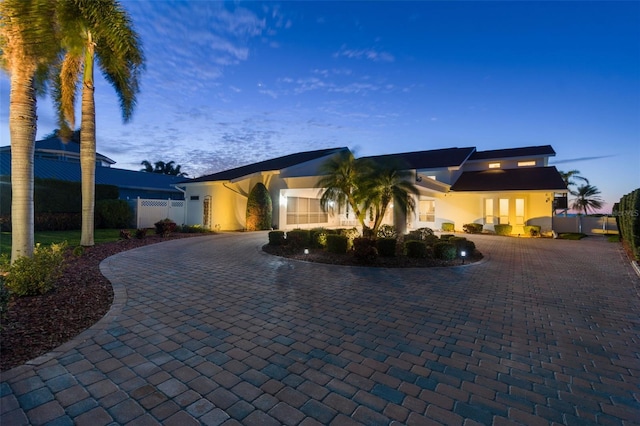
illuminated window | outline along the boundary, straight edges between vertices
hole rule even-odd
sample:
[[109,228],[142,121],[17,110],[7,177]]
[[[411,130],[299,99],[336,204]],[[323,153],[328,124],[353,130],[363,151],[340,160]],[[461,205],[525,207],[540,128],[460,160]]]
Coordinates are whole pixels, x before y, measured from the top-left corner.
[[493,224],[494,222],[494,200],[492,199],[486,199],[485,202],[485,224]]
[[533,166],[537,165],[535,161],[521,161],[519,162],[518,163],[518,167]]
[[515,224],[518,225],[524,225],[525,207],[524,199],[519,199],[519,198],[515,200]]
[[435,200],[419,200],[419,221],[424,222],[435,222]]
[[287,197],[287,224],[293,224],[328,223],[328,214],[322,210],[319,199],[312,198],[292,197]]
[[509,200],[507,199],[499,199],[499,223],[502,224],[508,224],[509,222]]
[[436,176],[434,175],[429,175],[426,177],[432,180],[436,180]]
[[496,163],[489,163],[489,168],[491,169],[500,168],[501,166],[502,165],[498,162],[494,162]]

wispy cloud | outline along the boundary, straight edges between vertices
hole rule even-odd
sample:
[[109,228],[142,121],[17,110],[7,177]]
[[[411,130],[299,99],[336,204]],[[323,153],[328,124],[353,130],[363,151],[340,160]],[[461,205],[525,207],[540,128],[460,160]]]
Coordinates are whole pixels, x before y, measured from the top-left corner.
[[372,48],[362,49],[350,49],[343,45],[333,56],[336,58],[341,57],[346,57],[350,59],[366,59],[375,62],[395,62],[395,57],[391,53],[383,51],[379,51]]
[[602,156],[582,157],[570,159],[555,161],[550,161],[550,164],[562,164],[580,162],[596,160],[598,160],[606,158],[614,157],[617,155],[604,155]]

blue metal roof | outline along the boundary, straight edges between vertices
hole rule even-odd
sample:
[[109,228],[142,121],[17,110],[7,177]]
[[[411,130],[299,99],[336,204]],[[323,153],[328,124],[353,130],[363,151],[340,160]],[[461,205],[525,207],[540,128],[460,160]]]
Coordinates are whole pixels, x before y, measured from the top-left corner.
[[[172,186],[187,179],[183,177],[173,176],[154,173],[142,172],[108,167],[96,166],[96,184],[113,185],[125,189],[144,191],[166,192],[174,194],[183,194]],[[81,181],[81,171],[79,163],[52,160],[39,158],[34,158],[34,176],[38,178],[58,179],[68,181]],[[0,155],[0,175],[11,175],[11,157],[9,153],[3,151]]]

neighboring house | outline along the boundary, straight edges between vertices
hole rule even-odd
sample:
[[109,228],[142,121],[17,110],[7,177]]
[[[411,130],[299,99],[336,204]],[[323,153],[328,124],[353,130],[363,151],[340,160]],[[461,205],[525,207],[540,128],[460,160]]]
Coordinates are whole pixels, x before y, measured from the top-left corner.
[[[119,187],[119,199],[131,199],[142,198],[183,200],[183,193],[174,186],[179,182],[185,182],[185,177],[172,176],[120,169],[111,167],[116,162],[103,155],[96,153],[96,184],[113,185]],[[79,182],[81,181],[80,157],[80,146],[76,139],[65,143],[56,137],[49,137],[36,142],[34,157],[34,177],[40,178]],[[0,147],[0,176],[11,176],[11,146]]]
[[[458,231],[467,223],[482,223],[489,231],[498,223],[512,224],[514,234],[522,234],[524,225],[540,225],[543,232],[551,230],[554,196],[568,192],[556,167],[548,167],[548,158],[556,154],[549,145],[478,152],[474,147],[442,149],[367,157],[372,161],[397,164],[413,172],[420,194],[416,200],[416,211],[405,217],[390,211],[384,223],[394,224],[401,231],[425,227],[440,229],[445,222],[453,222]],[[226,230],[236,230],[245,228],[246,203],[249,192],[259,182],[264,184],[271,194],[273,206],[273,226],[280,229],[357,226],[357,222],[348,208],[331,207],[325,213],[320,206],[321,189],[316,188],[320,165],[330,157],[348,149],[343,147],[293,154],[209,175],[183,182],[179,186],[185,190],[187,224]]]

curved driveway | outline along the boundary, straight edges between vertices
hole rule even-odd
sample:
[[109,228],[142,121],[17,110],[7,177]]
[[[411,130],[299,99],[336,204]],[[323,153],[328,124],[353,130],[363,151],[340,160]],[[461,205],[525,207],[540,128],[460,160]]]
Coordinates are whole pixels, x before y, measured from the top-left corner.
[[175,240],[122,253],[105,260],[100,268],[114,285],[115,303],[106,318],[52,353],[2,374],[2,424],[72,424],[97,426],[105,424],[225,425],[402,424],[640,424],[640,317],[639,280],[618,247],[599,236],[580,241],[471,236],[486,258],[479,264],[450,268],[410,269],[380,269],[321,265],[278,258],[260,252],[267,233],[244,233]]

